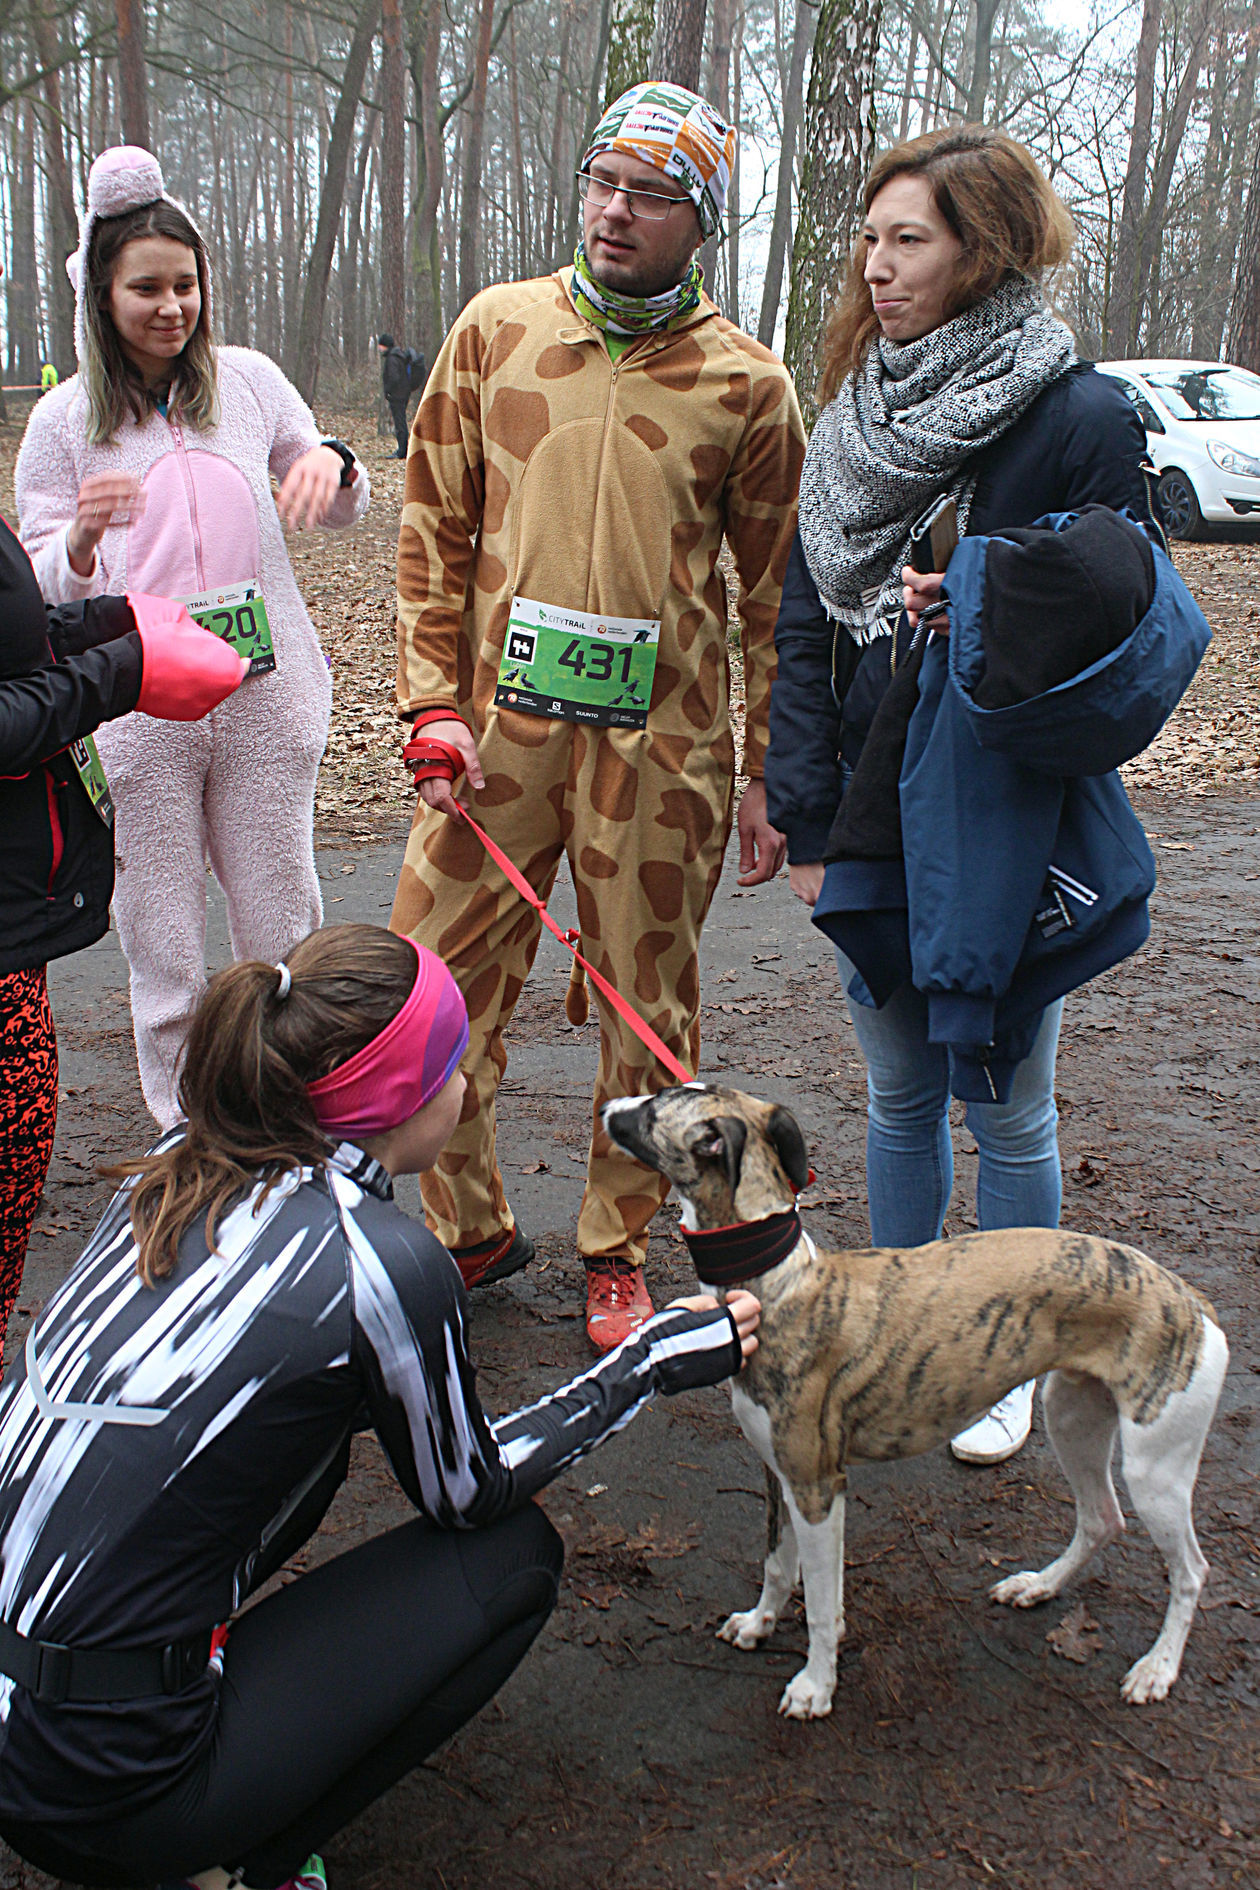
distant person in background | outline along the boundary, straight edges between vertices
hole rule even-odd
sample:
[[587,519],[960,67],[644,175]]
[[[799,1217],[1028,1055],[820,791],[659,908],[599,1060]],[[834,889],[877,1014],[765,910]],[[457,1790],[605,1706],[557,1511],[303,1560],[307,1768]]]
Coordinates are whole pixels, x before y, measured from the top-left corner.
[[41,369],[41,395],[55,389],[59,383],[59,376],[56,367],[50,362],[45,362]]
[[130,971],[133,1020],[144,1099],[163,1129],[178,1120],[177,1077],[189,1023],[205,985],[206,861],[225,892],[232,954],[274,961],[321,921],[322,909],[313,846],[314,790],[331,714],[330,672],[293,575],[281,527],[350,526],[367,510],[369,479],[349,447],[322,437],[309,408],[272,361],[257,352],[213,342],[210,268],[203,238],[181,205],[166,195],[158,161],[143,148],[124,146],[104,152],[92,166],[79,252],[73,261],[79,372],[35,405],[18,458],[16,484],[21,534],[48,602],[70,602],[110,591],[145,591],[180,600],[235,591],[255,673],[233,701],[193,728],[174,729],[129,718],[102,731],[100,750],[117,812],[118,881],[113,906]]
[[426,373],[425,355],[420,351],[399,346],[390,332],[379,334],[377,344],[381,359],[384,396],[390,408],[397,440],[396,458],[402,460],[407,458],[409,433],[407,411],[411,394],[423,386]]

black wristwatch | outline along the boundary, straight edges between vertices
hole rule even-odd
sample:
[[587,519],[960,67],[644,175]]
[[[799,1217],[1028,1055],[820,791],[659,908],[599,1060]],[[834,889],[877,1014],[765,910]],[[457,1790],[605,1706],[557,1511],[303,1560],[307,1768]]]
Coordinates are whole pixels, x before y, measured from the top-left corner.
[[335,451],[344,462],[339,484],[343,489],[353,485],[358,475],[358,467],[353,452],[345,444],[334,438],[328,438],[321,441],[321,445]]

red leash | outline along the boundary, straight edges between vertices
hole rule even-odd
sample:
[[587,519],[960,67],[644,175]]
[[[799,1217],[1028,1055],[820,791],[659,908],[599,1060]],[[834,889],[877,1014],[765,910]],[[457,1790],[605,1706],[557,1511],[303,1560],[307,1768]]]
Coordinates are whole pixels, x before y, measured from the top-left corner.
[[[615,1011],[678,1082],[686,1084],[695,1080],[658,1036],[576,948],[581,936],[580,929],[562,930],[551,917],[545,905],[507,855],[490,838],[466,810],[457,803],[461,815],[520,896],[536,910],[545,926],[583,968]],[[425,779],[440,778],[453,782],[465,767],[459,749],[439,739],[422,737],[419,732],[426,722],[458,719],[448,711],[430,711],[417,718],[412,737],[403,750],[404,759],[412,769],[416,787]]]

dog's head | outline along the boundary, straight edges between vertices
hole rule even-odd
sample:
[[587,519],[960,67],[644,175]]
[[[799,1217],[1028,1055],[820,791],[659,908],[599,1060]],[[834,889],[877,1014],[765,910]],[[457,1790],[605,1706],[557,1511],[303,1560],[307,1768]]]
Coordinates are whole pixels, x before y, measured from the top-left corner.
[[607,1103],[602,1112],[603,1125],[613,1142],[647,1166],[667,1176],[692,1212],[687,1224],[703,1229],[760,1219],[788,1208],[809,1177],[808,1156],[802,1132],[789,1110],[722,1086],[697,1083],[666,1090],[647,1098],[621,1098]]

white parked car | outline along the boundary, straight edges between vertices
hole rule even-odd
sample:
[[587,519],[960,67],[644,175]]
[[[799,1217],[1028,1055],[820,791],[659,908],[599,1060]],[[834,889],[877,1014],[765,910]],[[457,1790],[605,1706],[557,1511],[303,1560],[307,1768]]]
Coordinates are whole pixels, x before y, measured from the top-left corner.
[[1117,380],[1132,401],[1146,429],[1148,450],[1159,477],[1159,496],[1166,529],[1172,538],[1191,539],[1202,535],[1204,524],[1236,523],[1250,518],[1260,527],[1260,376],[1242,368],[1217,362],[1182,360],[1123,360],[1097,363],[1098,370]]

